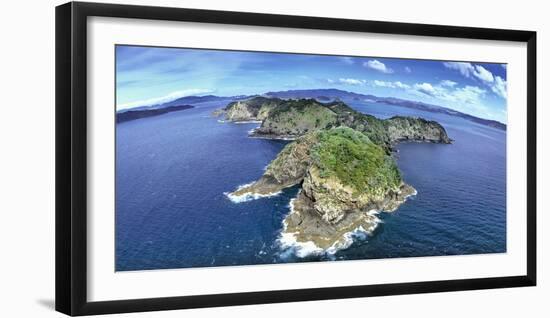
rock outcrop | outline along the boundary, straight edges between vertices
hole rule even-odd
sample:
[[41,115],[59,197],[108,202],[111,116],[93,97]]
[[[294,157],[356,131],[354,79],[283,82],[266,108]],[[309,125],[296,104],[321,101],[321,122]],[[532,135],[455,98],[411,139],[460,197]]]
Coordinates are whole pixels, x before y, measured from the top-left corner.
[[397,116],[383,121],[390,139],[393,143],[403,141],[421,141],[441,143],[451,143],[451,139],[447,135],[445,130],[437,121],[430,121],[420,118]]
[[230,103],[225,109],[225,120],[236,122],[241,121],[261,121],[265,120],[272,109],[282,104],[282,100],[276,98],[254,97],[249,99]]

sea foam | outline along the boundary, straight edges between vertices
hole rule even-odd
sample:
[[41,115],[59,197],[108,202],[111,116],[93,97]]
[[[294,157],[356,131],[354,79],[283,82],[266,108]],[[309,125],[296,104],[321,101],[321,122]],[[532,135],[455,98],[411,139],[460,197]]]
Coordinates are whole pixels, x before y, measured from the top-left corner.
[[263,122],[259,120],[249,120],[247,121],[235,121],[232,123],[237,124],[260,124]]
[[317,246],[311,241],[303,242],[299,242],[297,241],[294,233],[282,233],[279,239],[279,243],[283,251],[281,255],[283,258],[288,257],[290,253],[298,257],[302,258],[306,257],[310,255],[319,255],[324,253],[325,251],[321,248]]
[[278,195],[282,193],[282,191],[275,192],[266,194],[261,194],[252,192],[248,192],[241,195],[234,195],[233,193],[250,186],[254,184],[254,182],[250,182],[252,183],[245,184],[238,186],[236,190],[233,192],[224,192],[224,195],[230,200],[234,203],[240,203],[254,200],[262,198],[273,197]]
[[405,201],[410,197],[416,196],[418,192],[417,191],[415,188],[412,193],[404,197]]
[[[300,258],[304,258],[310,256],[326,255],[331,257],[339,251],[349,248],[356,240],[365,241],[369,235],[371,235],[376,228],[378,224],[382,222],[377,216],[381,211],[371,210],[366,212],[366,214],[373,217],[373,222],[366,230],[362,225],[352,231],[345,233],[342,240],[336,242],[331,246],[325,249],[318,246],[313,241],[299,242],[297,241],[295,233],[286,233],[286,224],[283,220],[283,230],[278,240],[280,246],[282,250],[281,257],[286,258],[292,254]],[[294,212],[294,198],[289,202],[290,213]]]

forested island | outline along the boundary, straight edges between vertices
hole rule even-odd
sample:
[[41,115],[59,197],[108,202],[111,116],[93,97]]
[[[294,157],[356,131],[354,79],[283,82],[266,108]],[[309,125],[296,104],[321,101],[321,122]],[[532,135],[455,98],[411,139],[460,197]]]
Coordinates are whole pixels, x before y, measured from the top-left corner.
[[225,108],[216,110],[212,115],[223,116],[229,122],[260,121],[261,125],[251,133],[250,137],[292,140],[269,165],[261,178],[254,183],[237,189],[228,196],[241,198],[273,195],[288,187],[300,185],[301,189],[291,203],[291,211],[284,221],[283,234],[293,235],[297,242],[312,242],[319,248],[326,249],[343,244],[345,234],[358,228],[371,229],[376,225],[377,218],[370,211],[394,211],[411,195],[416,193],[415,189],[404,182],[392,154],[395,144],[402,141],[429,142],[447,144],[453,142],[439,123],[420,118],[397,116],[384,120],[356,111],[341,101],[322,103],[314,99],[297,99],[291,100],[263,97],[256,97],[230,103]]

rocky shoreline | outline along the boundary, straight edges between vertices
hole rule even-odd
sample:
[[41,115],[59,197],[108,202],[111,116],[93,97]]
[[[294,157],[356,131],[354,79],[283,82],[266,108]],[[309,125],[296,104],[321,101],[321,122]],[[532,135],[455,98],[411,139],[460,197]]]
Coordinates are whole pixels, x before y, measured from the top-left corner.
[[274,140],[279,140],[292,141],[297,139],[298,138],[294,135],[287,135],[267,134],[259,133],[258,134],[257,129],[253,129],[252,132],[247,135],[251,138],[263,139]]
[[299,194],[292,202],[290,212],[283,221],[284,227],[283,226],[282,236],[291,236],[297,244],[308,242],[312,242],[318,249],[324,251],[331,250],[335,251],[346,246],[347,239],[346,234],[351,233],[359,229],[370,234],[373,232],[380,221],[376,214],[383,212],[392,213],[411,196],[416,195],[416,190],[407,184],[403,184],[398,192],[390,192],[382,201],[374,202],[360,209],[347,211],[342,219],[335,223],[325,222],[320,218],[314,207],[314,203],[302,190]]

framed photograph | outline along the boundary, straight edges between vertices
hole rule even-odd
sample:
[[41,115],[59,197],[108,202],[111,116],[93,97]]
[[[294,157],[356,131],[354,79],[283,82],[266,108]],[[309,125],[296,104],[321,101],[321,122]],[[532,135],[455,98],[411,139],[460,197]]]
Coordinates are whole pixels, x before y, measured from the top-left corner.
[[171,8],[71,2],[56,8],[56,309],[68,316],[451,291],[536,285],[536,32],[525,31]]

